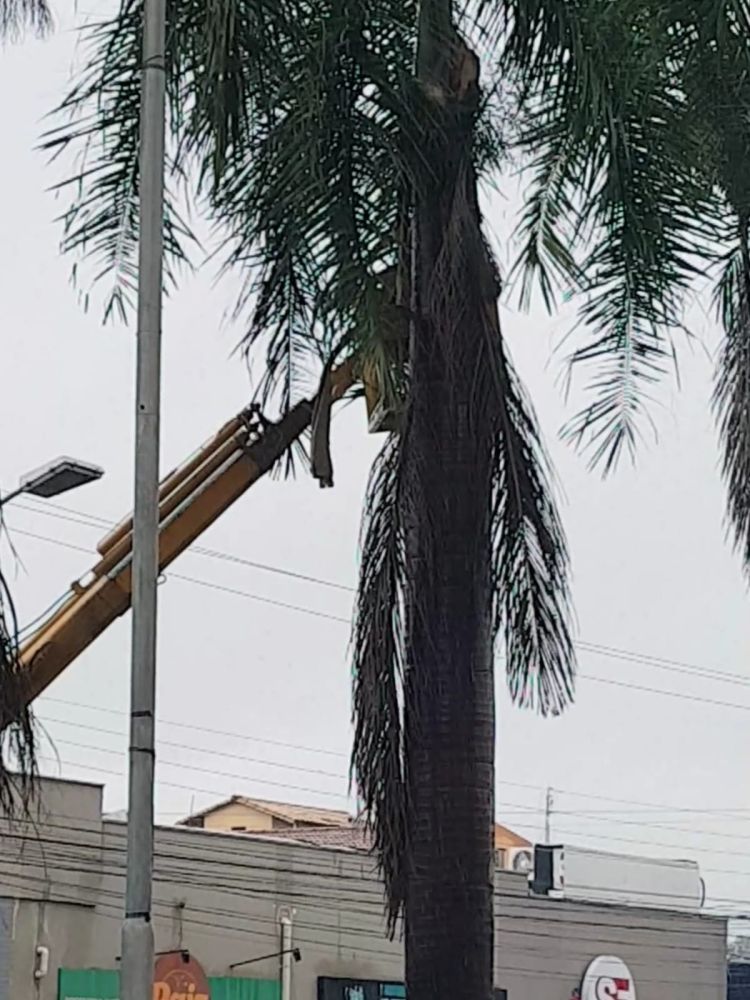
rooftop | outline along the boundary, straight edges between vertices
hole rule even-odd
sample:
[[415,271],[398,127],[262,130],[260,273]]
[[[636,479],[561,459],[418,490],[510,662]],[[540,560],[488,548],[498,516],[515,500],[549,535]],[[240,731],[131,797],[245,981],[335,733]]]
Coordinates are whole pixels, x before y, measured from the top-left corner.
[[270,816],[291,823],[302,823],[324,827],[337,827],[348,826],[351,822],[351,817],[346,811],[321,808],[252,798],[236,795],[212,805],[183,819],[178,825],[195,825],[197,821],[229,806],[238,805],[266,813]]

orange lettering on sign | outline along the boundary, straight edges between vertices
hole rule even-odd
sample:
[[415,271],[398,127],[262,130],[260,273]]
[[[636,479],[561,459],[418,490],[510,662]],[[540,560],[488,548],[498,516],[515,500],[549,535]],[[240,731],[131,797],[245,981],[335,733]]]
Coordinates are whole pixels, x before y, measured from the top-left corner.
[[153,1000],[210,1000],[209,995],[204,993],[195,993],[195,985],[190,985],[188,992],[173,992],[169,983],[165,982],[156,982],[153,988]]

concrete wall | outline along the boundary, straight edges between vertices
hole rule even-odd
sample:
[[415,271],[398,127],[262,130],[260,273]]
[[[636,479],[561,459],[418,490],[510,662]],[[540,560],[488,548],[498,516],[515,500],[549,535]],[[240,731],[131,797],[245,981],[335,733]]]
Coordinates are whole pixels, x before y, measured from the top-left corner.
[[[208,974],[272,978],[278,974],[278,959],[259,962],[230,973],[230,964],[278,950],[280,909],[294,913],[294,944],[302,950],[302,962],[294,966],[293,1000],[315,1000],[318,976],[401,981],[403,974],[402,947],[383,938],[381,889],[371,859],[356,854],[178,827],[157,830],[154,910],[157,951],[186,947],[202,962]],[[100,791],[93,786],[56,784],[45,796],[46,809],[35,842],[31,826],[0,829],[0,895],[12,903],[10,995],[14,1000],[57,1000],[57,968],[117,968],[124,874],[126,826],[100,820]],[[560,903],[528,897],[524,878],[498,871],[496,901],[496,985],[507,990],[509,1000],[568,1000],[590,960],[599,955],[615,955],[628,962],[641,1000],[725,1000],[725,922],[718,919],[636,909]],[[50,948],[50,974],[39,983],[34,983],[34,952],[38,943]]]

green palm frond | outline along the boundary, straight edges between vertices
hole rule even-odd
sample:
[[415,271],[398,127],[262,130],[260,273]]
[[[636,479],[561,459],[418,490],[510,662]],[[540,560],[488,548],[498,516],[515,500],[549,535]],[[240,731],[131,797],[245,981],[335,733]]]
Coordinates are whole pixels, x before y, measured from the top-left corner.
[[[72,176],[55,187],[71,199],[68,209],[64,212],[62,250],[74,256],[73,276],[77,284],[90,288],[105,282],[104,320],[115,314],[125,321],[134,306],[137,281],[140,95],[142,0],[125,0],[117,17],[87,27],[83,33],[88,57],[85,73],[52,114],[59,122],[43,134],[41,147],[53,158],[66,157],[71,161]],[[175,190],[180,175],[174,160],[168,166],[169,179],[165,199],[165,274],[167,282],[175,284],[177,267],[188,262],[188,248],[196,239],[181,215]],[[82,283],[78,281],[79,260],[90,260],[93,271]],[[171,107],[180,107],[173,93],[179,73],[172,63],[170,77]]]
[[[563,29],[560,17],[548,26],[529,65],[524,62],[516,75],[529,109],[529,125],[522,143],[534,154],[535,169],[522,226],[523,245],[521,259],[527,282],[538,273],[546,300],[552,296],[552,274],[570,286],[575,284],[583,291],[579,347],[572,355],[573,364],[594,365],[595,374],[587,388],[593,400],[565,429],[569,438],[591,449],[592,462],[610,471],[624,450],[633,453],[653,387],[673,360],[672,334],[681,329],[684,300],[701,260],[710,257],[704,230],[711,211],[710,191],[701,168],[702,153],[694,130],[686,121],[683,95],[674,85],[674,34],[670,29],[669,12],[635,0],[622,4],[570,4]],[[534,45],[526,26],[520,40],[510,46]]]
[[26,30],[31,30],[36,36],[43,36],[52,28],[52,16],[50,8],[45,0],[0,0],[0,40],[21,38]]
[[253,351],[261,340],[266,346],[269,395],[281,387],[283,405],[289,400],[292,386],[290,338],[300,342],[303,327],[327,355],[348,339],[360,345],[377,336],[373,323],[380,294],[378,275],[396,263],[400,197],[403,181],[398,94],[407,68],[402,34],[409,28],[409,6],[384,0],[367,3],[338,0],[317,6],[313,14],[297,18],[291,40],[286,45],[285,79],[277,84],[272,110],[259,116],[250,152],[242,162],[229,164],[217,186],[214,203],[217,215],[229,226],[227,267],[252,266],[244,302],[257,301],[246,335],[246,347]]
[[723,449],[722,471],[727,485],[729,523],[746,571],[750,570],[750,248],[748,240],[748,220],[744,219],[739,248],[729,255],[716,293],[717,310],[725,332],[725,337],[718,363],[714,401]]
[[[93,272],[77,282],[87,289],[106,279],[112,284],[105,298],[105,317],[115,311],[124,319],[133,307],[136,277],[140,84],[143,0],[123,0],[117,16],[86,27],[82,33],[87,60],[84,71],[52,114],[54,124],[42,137],[42,147],[54,157],[65,156],[70,165],[70,177],[57,187],[71,199],[64,216],[63,250],[75,256],[74,275],[77,279],[81,259],[92,265]],[[174,283],[180,266],[189,262],[197,241],[182,213],[181,203],[194,201],[207,185],[208,191],[230,157],[240,161],[248,154],[248,119],[268,87],[272,90],[280,71],[274,52],[275,76],[263,76],[276,35],[273,18],[280,6],[264,0],[238,5],[217,0],[208,4],[195,1],[168,5],[167,44],[167,95],[169,130],[165,216],[165,256],[167,281]]]
[[720,245],[725,248],[719,261],[721,269],[715,296],[717,312],[725,333],[717,365],[714,403],[722,449],[722,470],[727,488],[728,524],[747,573],[750,569],[750,236],[750,183],[746,167],[750,153],[750,41],[747,30],[749,8],[745,3],[691,4],[692,30],[684,45],[682,78],[691,119],[703,138],[706,155],[706,168],[720,194],[717,200]]
[[496,446],[496,460],[493,486],[494,584],[497,629],[503,629],[507,659],[506,672],[511,698],[519,705],[538,709],[543,714],[558,714],[574,699],[575,655],[571,637],[571,604],[567,544],[551,487],[548,462],[534,413],[501,343],[494,350],[498,370],[501,429]]
[[557,136],[547,135],[545,145],[529,168],[531,175],[530,189],[517,229],[517,237],[521,244],[521,249],[511,274],[511,282],[517,273],[521,272],[520,304],[522,308],[529,308],[534,287],[538,285],[547,309],[551,312],[555,305],[556,289],[563,288],[580,287],[583,279],[580,264],[576,259],[576,250],[584,241],[582,232],[573,228],[574,220],[579,221],[579,212],[574,201],[578,187],[578,166],[573,159],[577,154],[570,139],[563,129]]

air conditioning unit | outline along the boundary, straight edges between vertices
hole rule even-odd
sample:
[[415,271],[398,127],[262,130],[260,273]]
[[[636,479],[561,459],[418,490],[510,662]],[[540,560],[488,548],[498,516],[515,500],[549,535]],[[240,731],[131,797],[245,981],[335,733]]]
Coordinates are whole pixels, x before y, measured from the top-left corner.
[[519,873],[525,874],[531,876],[534,868],[534,849],[531,845],[527,847],[519,847],[507,849],[506,853],[507,861],[507,869]]

